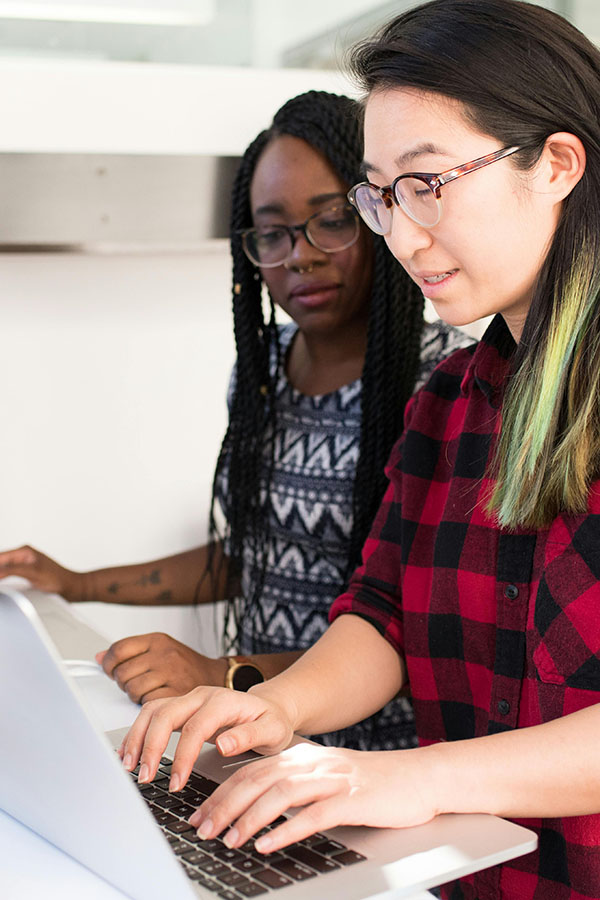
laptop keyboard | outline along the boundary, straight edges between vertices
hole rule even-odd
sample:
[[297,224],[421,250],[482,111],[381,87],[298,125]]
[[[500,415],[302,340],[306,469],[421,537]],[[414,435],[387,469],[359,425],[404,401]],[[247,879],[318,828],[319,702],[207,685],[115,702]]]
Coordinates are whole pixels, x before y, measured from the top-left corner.
[[[193,772],[184,789],[176,793],[168,793],[172,760],[163,756],[153,783],[138,784],[139,790],[189,878],[224,900],[242,900],[253,897],[363,861],[366,857],[323,834],[317,834],[268,855],[260,854],[254,848],[254,839],[284,821],[284,817],[279,817],[268,827],[263,829],[239,849],[229,849],[220,837],[202,841],[187,820],[192,813],[217,787],[217,783]],[[138,766],[132,773],[137,785]]]

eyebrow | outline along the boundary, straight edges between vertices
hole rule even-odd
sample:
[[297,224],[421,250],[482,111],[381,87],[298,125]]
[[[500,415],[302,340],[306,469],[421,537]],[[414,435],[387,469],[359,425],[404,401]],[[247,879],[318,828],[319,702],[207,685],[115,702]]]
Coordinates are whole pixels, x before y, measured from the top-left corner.
[[[416,159],[424,155],[440,155],[445,156],[449,155],[446,151],[430,142],[426,142],[418,145],[405,153],[401,154],[394,159],[394,164],[399,170],[407,167]],[[379,168],[364,160],[361,166],[362,173],[369,171],[379,174],[382,174]]]
[[[308,206],[315,207],[331,200],[337,200],[341,198],[345,200],[346,194],[340,190],[335,192],[329,192],[313,196],[307,200]],[[254,216],[271,214],[272,215],[283,215],[285,211],[284,205],[279,203],[270,203],[258,207],[254,212]]]

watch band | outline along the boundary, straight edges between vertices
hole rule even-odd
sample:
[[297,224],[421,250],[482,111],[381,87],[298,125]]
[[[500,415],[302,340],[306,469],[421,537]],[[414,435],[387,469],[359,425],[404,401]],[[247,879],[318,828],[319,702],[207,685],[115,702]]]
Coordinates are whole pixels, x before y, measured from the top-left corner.
[[255,684],[266,681],[264,675],[260,669],[250,658],[242,656],[227,657],[228,667],[225,677],[225,687],[233,690],[246,691]]

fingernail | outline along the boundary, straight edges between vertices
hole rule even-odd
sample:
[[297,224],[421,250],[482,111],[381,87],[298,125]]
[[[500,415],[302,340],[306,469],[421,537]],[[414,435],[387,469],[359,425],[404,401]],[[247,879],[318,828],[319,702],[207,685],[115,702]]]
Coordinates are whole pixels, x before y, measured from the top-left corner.
[[175,773],[173,773],[170,780],[169,787],[170,792],[176,792],[180,789],[181,779],[179,775]]
[[203,840],[210,838],[212,834],[213,826],[212,820],[209,818],[202,823],[198,830],[198,836]]
[[255,843],[255,849],[260,852],[268,852],[273,844],[273,840],[269,835],[264,835],[259,838]]
[[149,774],[150,774],[148,765],[144,763],[141,765],[138,776],[138,782],[147,782],[149,779]]
[[220,749],[222,753],[227,754],[234,750],[236,745],[235,741],[231,736],[224,735],[219,737],[217,742]]
[[232,827],[227,833],[224,837],[223,841],[227,847],[231,849],[231,848],[235,847],[239,838],[239,833],[236,827]]
[[132,757],[130,753],[127,753],[124,758],[123,760],[123,764],[126,769],[130,770],[133,768],[132,763],[133,762]]

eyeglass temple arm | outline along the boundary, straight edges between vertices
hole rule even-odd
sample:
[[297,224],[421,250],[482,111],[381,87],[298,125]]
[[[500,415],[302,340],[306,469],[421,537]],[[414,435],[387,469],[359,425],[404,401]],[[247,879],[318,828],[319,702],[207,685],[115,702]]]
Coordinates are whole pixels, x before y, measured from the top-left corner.
[[454,169],[448,171],[437,176],[436,180],[437,184],[432,184],[431,186],[436,192],[443,185],[448,183],[464,175],[477,170],[514,153],[522,148],[519,146],[512,146],[477,159]]

